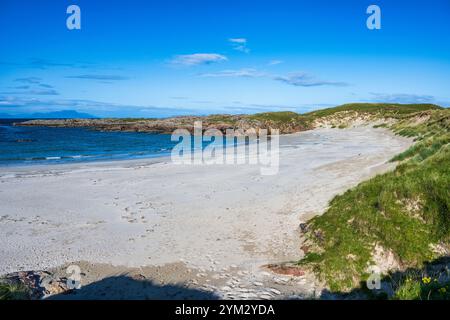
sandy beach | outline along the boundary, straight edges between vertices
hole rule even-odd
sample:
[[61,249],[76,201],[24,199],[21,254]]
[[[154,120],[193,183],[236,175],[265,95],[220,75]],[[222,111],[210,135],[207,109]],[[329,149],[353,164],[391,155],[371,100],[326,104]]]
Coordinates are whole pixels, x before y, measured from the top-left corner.
[[[296,277],[273,274],[260,267],[269,263],[297,260],[301,257],[299,224],[324,211],[332,197],[374,175],[393,168],[394,164],[386,162],[412,144],[412,140],[396,136],[386,130],[366,127],[344,129],[320,129],[282,136],[280,140],[280,166],[278,175],[262,176],[257,165],[223,165],[201,166],[172,164],[168,158],[100,163],[0,168],[0,275],[25,270],[51,270],[62,273],[67,264],[78,264],[83,274],[82,285],[86,286],[106,277],[127,274],[153,282],[160,289],[169,284],[193,290],[164,289],[143,292],[140,288],[107,291],[101,298],[188,298],[204,292],[211,292],[211,298],[268,298],[304,297],[317,295],[315,281],[308,275]],[[75,297],[91,298],[107,288],[106,284],[84,293],[82,289]]]

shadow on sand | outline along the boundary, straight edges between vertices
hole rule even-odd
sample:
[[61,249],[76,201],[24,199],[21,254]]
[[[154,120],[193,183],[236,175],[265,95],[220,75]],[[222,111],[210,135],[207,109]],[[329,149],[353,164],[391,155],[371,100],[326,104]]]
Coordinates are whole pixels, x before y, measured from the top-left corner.
[[[439,289],[449,284],[450,280],[450,256],[445,256],[425,263],[423,268],[408,268],[402,271],[393,272],[381,278],[381,289],[368,290],[366,282],[362,281],[358,287],[346,292],[323,290],[321,295],[322,299],[351,299],[387,299],[391,298],[399,287],[405,284],[406,279],[411,279],[416,282],[420,283],[420,292],[415,299],[426,300],[449,300],[450,296],[449,292],[441,293]],[[422,281],[424,277],[430,277],[432,282],[429,284],[424,284]]]
[[169,300],[188,300],[192,299],[207,300],[215,300],[220,298],[214,293],[172,284],[164,285],[158,285],[148,280],[138,280],[125,275],[119,275],[105,278],[101,280],[82,286],[80,289],[67,291],[65,293],[53,295],[47,298],[49,300],[127,300],[142,300],[146,299]]

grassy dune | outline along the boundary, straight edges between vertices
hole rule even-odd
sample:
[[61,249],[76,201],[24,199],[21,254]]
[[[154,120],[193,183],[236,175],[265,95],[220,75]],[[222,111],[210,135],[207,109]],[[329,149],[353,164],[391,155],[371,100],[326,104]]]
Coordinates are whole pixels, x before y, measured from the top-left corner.
[[437,110],[442,109],[441,107],[433,104],[402,104],[380,103],[350,103],[332,108],[322,109],[305,114],[305,116],[314,118],[328,116],[336,114],[342,112],[349,112],[368,113],[393,116],[396,115],[401,115],[424,111],[431,110]]
[[[314,218],[309,222],[306,235],[310,251],[298,264],[313,270],[329,287],[332,291],[350,291],[368,278],[368,265],[390,261],[390,266],[402,269],[413,268],[421,268],[425,264],[442,256],[449,247],[450,239],[450,110],[438,108],[433,106],[426,111],[412,112],[415,108],[422,109],[422,105],[410,106],[401,112],[397,113],[399,121],[389,126],[396,133],[404,136],[415,137],[417,141],[412,147],[392,159],[400,162],[394,171],[375,177],[336,197],[331,201],[329,209],[322,215]],[[420,282],[410,280],[409,284],[414,284],[416,290],[421,286]]]
[[433,104],[398,104],[376,103],[351,103],[331,108],[323,109],[303,114],[288,111],[259,113],[253,115],[245,116],[246,119],[269,122],[275,126],[290,124],[296,124],[306,129],[312,129],[318,125],[320,121],[329,121],[333,127],[345,128],[354,120],[362,117],[366,120],[389,119],[389,118],[397,120],[414,113],[431,110],[441,110],[441,107]]
[[432,104],[399,104],[377,103],[350,103],[331,108],[322,109],[303,114],[288,111],[260,113],[248,116],[249,118],[257,120],[270,120],[276,122],[285,122],[300,121],[307,122],[325,117],[342,114],[343,113],[355,112],[359,114],[371,114],[381,116],[397,117],[418,112],[432,110],[441,110],[442,107]]

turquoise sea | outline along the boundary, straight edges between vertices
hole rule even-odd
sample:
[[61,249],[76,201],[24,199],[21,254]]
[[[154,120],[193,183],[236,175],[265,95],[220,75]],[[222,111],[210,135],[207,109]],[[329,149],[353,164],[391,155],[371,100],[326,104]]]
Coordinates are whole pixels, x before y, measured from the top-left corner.
[[21,122],[25,119],[0,119],[0,165],[11,165],[44,164],[91,161],[129,159],[149,157],[158,157],[170,155],[171,149],[178,143],[170,141],[171,136],[167,134],[159,134],[124,132],[104,132],[92,130],[85,128],[64,128],[30,127],[13,126],[13,122]]

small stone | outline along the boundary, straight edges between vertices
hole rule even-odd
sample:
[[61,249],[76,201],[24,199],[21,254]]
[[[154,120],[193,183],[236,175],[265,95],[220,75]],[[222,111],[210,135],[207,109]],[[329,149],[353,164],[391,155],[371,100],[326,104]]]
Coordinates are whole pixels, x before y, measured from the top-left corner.
[[300,223],[299,226],[300,229],[302,233],[303,233],[307,232],[308,228],[308,225],[305,223]]

